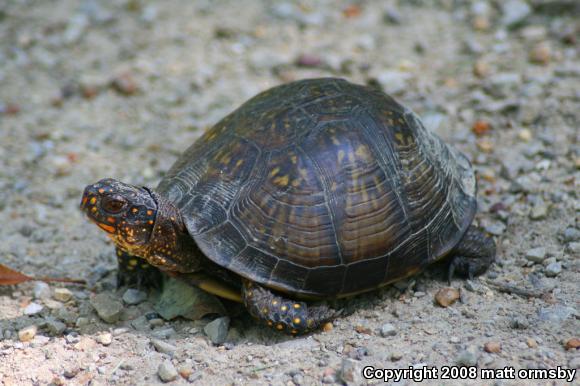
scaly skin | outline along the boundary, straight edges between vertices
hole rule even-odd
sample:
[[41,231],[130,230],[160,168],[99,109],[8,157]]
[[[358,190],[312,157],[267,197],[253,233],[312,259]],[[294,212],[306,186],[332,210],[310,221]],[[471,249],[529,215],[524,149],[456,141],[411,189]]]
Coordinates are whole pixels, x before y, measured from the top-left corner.
[[[85,188],[80,208],[87,214],[88,218],[106,232],[116,244],[119,266],[118,285],[157,286],[161,283],[160,270],[177,277],[187,280],[188,274],[200,272],[204,266],[209,269],[215,265],[204,258],[187,231],[179,212],[172,204],[149,189],[136,187],[107,178]],[[242,299],[250,314],[263,323],[277,330],[292,334],[302,334],[316,329],[326,322],[336,317],[339,313],[323,305],[317,306],[309,306],[304,302],[298,302],[275,294],[268,289],[245,279],[242,291]]]

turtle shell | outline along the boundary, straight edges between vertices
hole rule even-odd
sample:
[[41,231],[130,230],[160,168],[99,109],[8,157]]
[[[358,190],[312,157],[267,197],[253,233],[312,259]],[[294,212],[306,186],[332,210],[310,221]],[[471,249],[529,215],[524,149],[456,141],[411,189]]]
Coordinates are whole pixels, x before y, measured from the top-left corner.
[[177,161],[160,184],[158,191],[180,209],[190,233],[203,253],[214,262],[239,275],[269,287],[299,296],[322,298],[338,297],[370,290],[414,273],[447,254],[459,241],[472,221],[476,210],[474,171],[465,156],[445,144],[439,137],[427,131],[414,113],[380,91],[333,78],[299,80],[270,89],[252,98],[205,133]]

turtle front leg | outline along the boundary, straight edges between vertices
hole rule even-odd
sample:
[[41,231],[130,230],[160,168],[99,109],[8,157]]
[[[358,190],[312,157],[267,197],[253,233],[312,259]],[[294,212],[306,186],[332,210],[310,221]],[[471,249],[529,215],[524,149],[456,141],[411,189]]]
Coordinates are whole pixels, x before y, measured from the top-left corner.
[[162,280],[162,274],[158,269],[146,262],[146,260],[136,256],[131,255],[117,248],[116,253],[118,263],[117,288],[126,285],[130,287],[145,288],[156,288],[160,287]]
[[448,276],[449,282],[456,272],[471,279],[475,276],[483,274],[491,265],[494,262],[496,254],[496,245],[493,239],[485,234],[482,230],[474,226],[470,226],[463,238],[455,248],[452,253],[453,253],[449,267]]
[[340,314],[338,312],[324,305],[310,307],[304,302],[300,302],[287,299],[275,294],[268,289],[245,279],[242,290],[242,298],[245,305],[250,314],[255,318],[278,331],[282,331],[294,335],[303,334],[316,329]]

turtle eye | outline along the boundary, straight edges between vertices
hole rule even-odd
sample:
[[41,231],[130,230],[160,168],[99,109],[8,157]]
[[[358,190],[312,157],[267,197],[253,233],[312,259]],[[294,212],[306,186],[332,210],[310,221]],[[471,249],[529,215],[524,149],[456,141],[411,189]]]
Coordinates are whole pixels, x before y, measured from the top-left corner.
[[105,197],[102,201],[102,208],[106,211],[112,214],[114,214],[118,213],[125,207],[126,203],[126,202],[117,198],[109,197]]

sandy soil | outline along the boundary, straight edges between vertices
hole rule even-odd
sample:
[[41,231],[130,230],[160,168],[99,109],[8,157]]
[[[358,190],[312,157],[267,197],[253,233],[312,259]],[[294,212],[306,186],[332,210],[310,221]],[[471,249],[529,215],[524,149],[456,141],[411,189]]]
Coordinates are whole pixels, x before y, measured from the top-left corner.
[[[565,380],[441,380],[443,366],[467,365],[485,369],[535,369],[580,368],[580,355],[571,338],[579,338],[580,253],[579,146],[580,77],[578,8],[573,1],[321,1],[317,2],[231,1],[185,1],[7,0],[0,5],[0,262],[31,275],[82,278],[89,286],[27,284],[0,288],[0,385],[54,385],[156,384],[178,372],[173,384],[297,385],[366,383],[360,372],[366,366],[389,369],[438,367],[440,377],[432,384],[565,384]],[[108,324],[97,315],[90,303],[96,294],[112,294],[110,301],[120,301],[126,289],[115,290],[115,259],[110,241],[83,218],[77,208],[83,186],[106,176],[154,187],[177,156],[210,125],[259,91],[287,81],[314,76],[341,76],[355,82],[378,85],[422,116],[427,126],[465,153],[477,168],[480,189],[478,223],[495,236],[500,247],[497,262],[487,274],[471,283],[456,279],[450,285],[460,290],[462,300],[445,309],[434,304],[434,293],[448,285],[439,270],[430,271],[391,287],[348,300],[342,306],[353,313],[336,321],[332,330],[294,339],[259,328],[245,313],[234,313],[225,344],[212,344],[203,329],[213,319],[164,321],[152,316],[153,297],[138,305],[123,305],[119,321]],[[502,292],[495,283],[518,288],[524,295]],[[413,380],[401,380],[398,385],[413,384]]]

